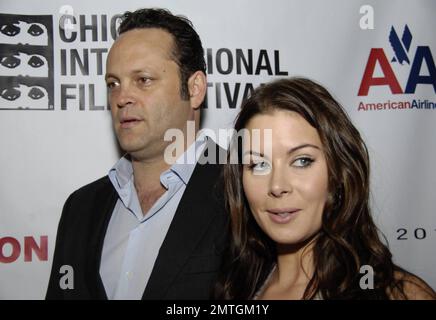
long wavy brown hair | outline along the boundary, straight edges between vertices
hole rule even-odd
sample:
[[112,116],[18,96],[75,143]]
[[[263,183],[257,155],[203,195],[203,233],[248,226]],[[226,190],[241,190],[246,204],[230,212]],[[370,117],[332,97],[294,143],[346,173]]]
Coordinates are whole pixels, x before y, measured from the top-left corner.
[[[369,205],[370,169],[367,148],[359,132],[352,123],[344,110],[325,88],[310,80],[303,78],[292,78],[278,80],[257,88],[243,104],[234,126],[237,131],[246,127],[250,119],[259,114],[269,114],[276,110],[286,110],[296,112],[317,130],[323,145],[328,168],[329,186],[329,194],[322,219],[322,225],[313,247],[314,273],[305,291],[303,298],[310,299],[320,293],[324,299],[388,299],[393,297],[389,293],[395,292],[398,298],[405,298],[402,281],[396,280],[395,271],[407,272],[393,264],[391,252],[381,240],[378,230],[372,218]],[[231,240],[219,280],[216,286],[214,297],[218,299],[250,299],[264,282],[276,262],[277,256],[275,243],[260,229],[252,215],[243,190],[242,181],[242,161],[235,164],[227,164],[224,169],[223,176],[227,209],[231,217]],[[359,282],[363,275],[359,272],[362,265],[370,265],[374,271],[374,288],[370,290],[361,289]],[[241,144],[235,139],[230,146],[229,153],[236,151],[241,160]]]

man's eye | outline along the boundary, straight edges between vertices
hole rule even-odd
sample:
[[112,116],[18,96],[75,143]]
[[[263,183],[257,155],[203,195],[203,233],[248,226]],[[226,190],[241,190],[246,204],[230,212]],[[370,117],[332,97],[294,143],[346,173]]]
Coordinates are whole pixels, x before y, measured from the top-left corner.
[[138,80],[138,82],[142,85],[146,85],[150,83],[151,82],[151,78],[147,77],[140,77]]
[[112,89],[119,85],[119,83],[115,81],[108,81],[106,84],[106,85],[108,89]]
[[308,157],[303,157],[296,159],[293,163],[293,165],[296,167],[305,168],[310,166],[314,161],[314,160]]

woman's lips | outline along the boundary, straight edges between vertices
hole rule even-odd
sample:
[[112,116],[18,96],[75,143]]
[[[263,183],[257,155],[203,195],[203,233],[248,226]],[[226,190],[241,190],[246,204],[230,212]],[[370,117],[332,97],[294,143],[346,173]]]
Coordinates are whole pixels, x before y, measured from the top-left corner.
[[270,209],[266,210],[270,218],[274,223],[283,224],[287,223],[288,222],[294,218],[301,209],[293,208],[273,208],[275,209]]

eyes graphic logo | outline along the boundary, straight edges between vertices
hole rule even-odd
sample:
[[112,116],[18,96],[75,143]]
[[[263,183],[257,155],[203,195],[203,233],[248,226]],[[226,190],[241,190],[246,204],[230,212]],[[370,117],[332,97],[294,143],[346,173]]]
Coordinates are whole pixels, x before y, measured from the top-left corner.
[[31,69],[32,75],[34,77],[48,77],[49,73],[48,66],[48,62],[46,58],[42,55],[34,54],[30,55],[23,52],[18,52],[4,56],[0,56],[0,74],[3,76],[26,76],[27,72]]
[[20,21],[19,18],[17,20],[7,23],[1,24],[0,31],[0,39],[1,43],[10,44],[15,44],[19,43],[31,45],[41,45],[48,46],[48,31],[45,25],[38,23],[28,23],[24,21]]
[[[372,86],[388,86],[393,94],[414,94],[418,85],[431,85],[436,94],[436,69],[430,46],[417,46],[414,55],[412,53],[412,41],[413,37],[409,28],[406,24],[400,39],[393,25],[388,38],[394,54],[390,64],[383,48],[372,48],[369,55],[358,93],[358,96],[367,96]],[[402,67],[410,65],[409,75],[404,90],[402,88],[392,67],[392,64],[398,64]],[[375,77],[374,75],[377,63],[379,65],[383,76],[381,77]],[[422,71],[424,63],[426,65],[428,72]]]
[[48,15],[37,16],[4,14],[0,14],[0,110],[54,110],[54,103],[53,36],[53,27],[52,16]]

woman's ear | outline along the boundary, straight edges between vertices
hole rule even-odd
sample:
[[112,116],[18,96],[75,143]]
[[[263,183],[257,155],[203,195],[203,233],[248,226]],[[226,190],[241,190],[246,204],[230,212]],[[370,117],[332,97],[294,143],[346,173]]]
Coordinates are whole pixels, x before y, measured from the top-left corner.
[[197,71],[191,75],[188,80],[188,86],[190,103],[192,109],[196,110],[200,107],[204,100],[206,95],[207,85],[206,75],[201,71]]

